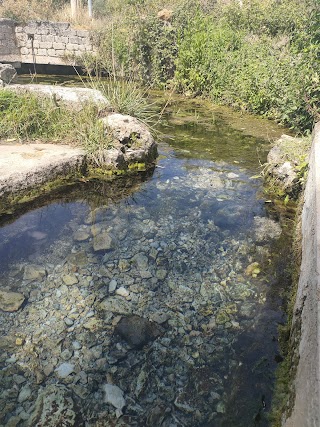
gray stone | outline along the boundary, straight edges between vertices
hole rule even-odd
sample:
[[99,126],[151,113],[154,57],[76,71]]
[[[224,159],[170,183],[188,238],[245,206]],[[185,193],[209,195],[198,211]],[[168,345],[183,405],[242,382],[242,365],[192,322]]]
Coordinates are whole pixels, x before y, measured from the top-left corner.
[[43,279],[46,275],[47,274],[46,269],[40,266],[29,264],[25,266],[23,279],[26,280],[31,280],[31,281],[35,280],[39,280]]
[[19,310],[25,299],[24,295],[20,293],[14,292],[10,292],[0,291],[0,309],[4,311],[10,312],[14,312],[18,310]]
[[131,346],[136,348],[140,348],[149,342],[154,340],[162,334],[162,328],[157,324],[139,316],[135,315],[130,315],[132,316],[123,317],[118,323],[115,328],[115,332],[119,335]]
[[70,350],[66,349],[62,352],[61,353],[60,357],[64,360],[66,361],[70,359],[71,358],[73,354]]
[[132,312],[132,310],[129,304],[126,300],[119,296],[117,296],[113,297],[107,298],[100,303],[100,308],[108,312],[110,312],[116,314],[128,314]]
[[116,408],[120,410],[122,410],[126,403],[125,404],[124,394],[123,392],[118,386],[110,384],[105,384],[103,387],[105,394],[105,402],[111,404]]
[[155,313],[150,316],[150,320],[151,320],[159,324],[163,324],[164,323],[168,320],[170,319],[170,315],[167,313],[162,312],[158,312],[156,313]]
[[115,243],[112,235],[107,231],[102,231],[101,233],[95,236],[94,235],[93,244],[94,251],[104,251],[111,250],[115,245]]
[[11,85],[6,89],[21,93],[29,92],[37,94],[37,95],[52,99],[59,105],[60,103],[78,111],[85,107],[88,103],[92,103],[96,105],[100,108],[110,108],[110,103],[102,94],[99,90],[87,88],[67,87],[56,85],[30,84],[22,85],[14,84],[16,85]]
[[[273,181],[271,185],[275,185],[291,197],[296,198],[300,192],[302,187],[302,184],[298,176],[298,171],[295,167],[302,162],[301,158],[306,153],[302,151],[304,146],[306,149],[306,144],[300,139],[286,135],[282,135],[280,139],[279,138],[268,154],[267,159],[267,168],[266,170]],[[295,149],[292,147],[298,147]]]
[[45,144],[19,144],[15,145],[0,145],[0,168],[1,172],[0,181],[0,197],[16,193],[25,191],[31,188],[35,188],[45,183],[65,176],[69,174],[78,172],[82,169],[85,158],[85,153],[83,150],[63,145]]
[[75,368],[74,364],[73,364],[66,362],[64,363],[62,363],[59,367],[55,369],[55,371],[60,379],[64,379],[74,372],[74,368]]
[[128,297],[130,293],[129,292],[126,288],[122,287],[118,288],[116,291],[116,295],[118,295],[124,297]]
[[70,286],[74,285],[78,283],[78,279],[77,276],[73,275],[64,275],[62,279],[65,285]]
[[117,281],[114,279],[112,279],[109,284],[109,292],[112,293],[116,290],[117,286]]
[[12,65],[6,64],[0,64],[0,80],[2,80],[5,85],[9,84],[13,82],[17,74],[15,69]]
[[63,426],[68,427],[81,427],[84,423],[80,416],[80,411],[77,410],[72,399],[70,391],[65,386],[59,385],[51,385],[39,391],[33,412],[30,415],[30,417],[27,423],[27,427],[40,427],[44,426],[49,427]]
[[123,153],[126,164],[143,163],[149,164],[155,161],[157,154],[157,145],[147,127],[137,119],[130,116],[116,113],[113,113],[102,119],[107,133],[111,132],[112,135],[120,145],[119,149]]
[[18,398],[18,402],[20,403],[24,402],[29,399],[32,393],[31,389],[29,385],[27,385],[21,388]]
[[73,341],[72,344],[72,346],[74,350],[78,350],[82,348],[81,342],[80,344],[78,341]]
[[85,229],[84,230],[80,229],[81,230],[77,230],[74,235],[74,240],[77,241],[85,241],[89,239],[90,235],[89,231]]
[[146,270],[148,266],[148,257],[143,253],[138,253],[132,258],[132,262],[136,264],[140,270]]

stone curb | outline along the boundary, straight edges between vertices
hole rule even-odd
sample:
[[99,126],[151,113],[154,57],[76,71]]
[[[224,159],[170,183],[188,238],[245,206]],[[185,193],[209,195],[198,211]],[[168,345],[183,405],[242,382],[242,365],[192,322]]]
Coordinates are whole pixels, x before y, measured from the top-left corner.
[[84,150],[63,145],[47,144],[22,144],[18,145],[0,145],[0,197],[38,187],[48,182],[80,171],[83,166],[85,159],[85,154]]
[[285,427],[311,427],[320,426],[320,304],[320,122],[314,127],[313,139],[309,161],[309,172],[304,197],[304,203],[302,215],[302,260],[297,295],[293,317],[293,326],[301,323],[301,337],[298,350],[299,354],[299,360],[294,385],[296,393],[292,415],[281,424]]

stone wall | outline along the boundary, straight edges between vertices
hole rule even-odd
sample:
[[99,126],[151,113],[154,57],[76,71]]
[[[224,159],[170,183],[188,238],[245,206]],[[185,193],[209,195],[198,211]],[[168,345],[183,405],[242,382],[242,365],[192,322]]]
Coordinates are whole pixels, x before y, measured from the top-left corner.
[[60,65],[78,65],[77,57],[86,52],[94,53],[95,49],[91,40],[89,32],[84,30],[73,29],[69,23],[41,22],[32,22],[22,25],[9,20],[0,19],[0,62],[21,63],[28,63]]
[[21,62],[20,54],[20,50],[16,43],[15,28],[15,24],[12,20],[4,19],[0,19],[0,62],[5,62],[12,63]]
[[299,359],[296,376],[294,381],[295,397],[293,411],[290,417],[282,422],[284,427],[315,427],[320,426],[320,122],[314,128],[313,140],[309,163],[309,173],[304,198],[304,204],[302,216],[302,261],[297,296],[294,312],[293,323],[293,330],[296,325],[301,325],[301,337],[298,350],[299,354]]

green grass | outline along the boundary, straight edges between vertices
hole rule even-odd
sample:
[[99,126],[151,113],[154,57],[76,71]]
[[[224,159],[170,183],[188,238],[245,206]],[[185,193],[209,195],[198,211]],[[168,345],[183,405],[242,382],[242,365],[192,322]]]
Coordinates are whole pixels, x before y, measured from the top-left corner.
[[100,1],[95,6],[106,16],[104,28],[95,32],[99,50],[98,59],[107,72],[122,78],[132,76],[158,88],[174,88],[189,95],[206,97],[216,103],[224,104],[270,118],[291,128],[298,133],[308,133],[320,118],[320,5],[318,0],[243,0],[243,7],[235,0],[229,2],[173,0],[168,8],[174,9],[169,23],[157,18],[157,12],[164,6],[153,0],[121,1],[117,0],[112,6]]
[[105,151],[112,146],[113,142],[110,135],[106,134],[102,124],[99,118],[99,109],[94,105],[88,105],[80,111],[75,111],[63,106],[58,106],[53,100],[43,97],[39,97],[30,93],[18,93],[8,90],[0,90],[0,139],[12,138],[24,141],[37,140],[52,142],[57,142],[68,143],[79,146],[85,149],[92,159],[92,163],[98,167],[102,167],[105,159]]

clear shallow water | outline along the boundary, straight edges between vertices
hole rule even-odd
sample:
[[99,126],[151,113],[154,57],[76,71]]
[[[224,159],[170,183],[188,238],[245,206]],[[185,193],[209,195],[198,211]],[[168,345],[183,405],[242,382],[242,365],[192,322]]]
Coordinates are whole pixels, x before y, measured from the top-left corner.
[[[0,424],[6,425],[15,416],[22,427],[32,420],[39,422],[39,400],[50,387],[65,386],[59,391],[69,399],[69,410],[78,414],[77,421],[65,421],[67,425],[110,426],[192,426],[233,427],[268,426],[267,413],[270,407],[277,354],[277,324],[283,320],[280,298],[276,296],[283,285],[279,262],[286,250],[279,226],[269,218],[261,194],[261,180],[254,178],[266,153],[268,142],[227,126],[222,114],[215,114],[213,122],[201,111],[192,121],[190,111],[180,109],[178,114],[169,114],[167,127],[162,127],[165,137],[160,146],[161,155],[153,176],[138,184],[132,193],[122,194],[122,189],[102,192],[99,185],[81,187],[81,196],[75,192],[35,209],[0,229],[0,289],[21,292],[26,298],[24,305],[15,313],[0,312],[0,327],[2,338],[1,369]],[[114,404],[106,402],[104,387],[108,382],[122,389],[125,400],[122,417]],[[143,345],[135,345],[127,334],[142,337]],[[143,327],[132,313],[153,322]],[[121,326],[121,316],[130,319],[129,325]],[[70,373],[62,372],[67,364]]]

